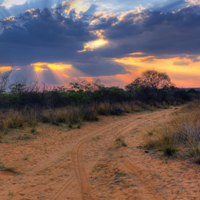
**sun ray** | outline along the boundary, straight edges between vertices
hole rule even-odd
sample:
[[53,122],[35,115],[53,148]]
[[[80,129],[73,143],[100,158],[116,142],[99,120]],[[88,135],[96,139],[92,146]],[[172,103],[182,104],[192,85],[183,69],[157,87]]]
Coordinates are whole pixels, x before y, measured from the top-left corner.
[[30,65],[33,67],[33,70],[40,81],[44,82],[47,78],[49,76],[51,76],[57,84],[61,85],[64,84],[71,82],[77,81],[80,78],[78,77],[86,76],[88,76],[87,75],[77,69],[72,66],[74,65],[58,62],[60,63],[47,63],[37,62],[39,63],[34,63]]

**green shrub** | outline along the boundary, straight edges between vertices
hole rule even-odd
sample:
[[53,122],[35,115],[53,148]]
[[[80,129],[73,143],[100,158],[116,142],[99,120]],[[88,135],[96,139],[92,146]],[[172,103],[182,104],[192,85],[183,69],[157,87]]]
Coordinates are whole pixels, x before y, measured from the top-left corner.
[[127,145],[122,137],[118,137],[117,139],[116,137],[115,143],[116,141],[117,148],[123,147],[127,147]]
[[178,150],[172,145],[167,145],[165,146],[164,146],[162,150],[165,156],[173,156]]
[[17,140],[28,140],[32,139],[31,135],[26,133],[23,135],[21,135],[17,137]]
[[4,163],[2,161],[0,164],[0,171],[14,172],[15,172],[15,169],[12,167],[6,167]]

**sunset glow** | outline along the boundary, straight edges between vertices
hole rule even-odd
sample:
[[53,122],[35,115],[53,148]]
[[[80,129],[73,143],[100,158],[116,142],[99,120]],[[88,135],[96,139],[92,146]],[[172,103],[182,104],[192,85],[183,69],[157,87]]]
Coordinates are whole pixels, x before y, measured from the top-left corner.
[[[50,84],[66,84],[73,81],[83,80],[84,78],[89,81],[101,80],[102,84],[123,86],[131,82],[146,70],[152,69],[162,72],[166,72],[178,87],[200,87],[200,42],[199,38],[200,30],[199,25],[200,17],[199,13],[200,7],[200,0],[148,0],[133,1],[131,0],[108,0],[104,1],[96,0],[54,0],[50,1],[44,0],[0,0],[0,72],[6,71],[12,69],[13,73],[13,80],[17,76],[23,76],[30,80],[36,77],[42,82]],[[5,66],[14,66],[13,69]]]
[[4,73],[8,71],[11,71],[13,68],[10,66],[0,66],[0,73]]
[[200,61],[200,0],[0,0],[0,149],[0,200],[121,200],[200,200]]
[[[157,58],[155,56],[151,56],[133,57],[137,55],[142,55],[142,53],[133,53],[132,56],[118,59],[116,58],[112,60],[116,62],[125,65],[128,71],[136,78],[136,76],[140,76],[141,73],[146,70],[155,70],[163,72],[166,72],[172,79],[175,84],[180,87],[198,87],[200,84],[199,76],[200,68],[200,60],[195,62],[194,62],[187,56],[182,58],[178,57],[170,58],[167,59]],[[186,83],[184,80],[188,77]],[[124,76],[124,80],[126,79]]]
[[45,71],[49,69],[54,70],[58,70],[58,71],[71,68],[73,66],[69,64],[59,63],[42,63],[38,62],[38,63],[31,64],[31,66],[33,66],[35,71],[37,72],[38,71]]
[[[64,84],[72,82],[79,80],[83,80],[80,78],[82,77],[87,75],[78,70],[74,68],[71,64],[61,63],[47,63],[39,62],[37,63],[33,63],[29,66],[33,67],[33,70],[37,79],[41,80],[42,82],[46,82],[50,81],[50,82],[54,80],[54,82],[60,85],[60,84]],[[79,78],[77,78],[78,76]]]

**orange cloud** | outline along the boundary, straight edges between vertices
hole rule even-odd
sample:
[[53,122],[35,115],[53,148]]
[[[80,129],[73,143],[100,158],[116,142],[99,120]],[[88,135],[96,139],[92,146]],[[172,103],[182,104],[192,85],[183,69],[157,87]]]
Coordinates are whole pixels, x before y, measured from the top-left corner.
[[49,69],[51,72],[61,84],[73,82],[83,80],[90,82],[94,82],[98,79],[100,79],[102,84],[109,86],[115,85],[121,87],[122,87],[132,82],[135,78],[140,76],[143,71],[150,69],[156,70],[162,72],[166,72],[170,77],[173,83],[178,87],[200,87],[200,62],[197,57],[197,61],[195,62],[187,56],[182,58],[178,57],[170,58],[158,58],[154,56],[146,56],[141,52],[138,52],[127,55],[129,56],[122,58],[114,58],[113,61],[118,63],[124,66],[128,74],[119,74],[111,76],[104,76],[90,77],[74,68],[72,65],[63,63],[35,63],[30,65],[34,67],[34,70],[41,80],[42,80]]
[[42,63],[38,62],[38,63],[31,64],[31,66],[33,66],[35,71],[45,71],[50,69],[54,70],[58,70],[58,71],[71,68],[73,66],[69,64],[59,63],[44,63],[46,62]]
[[[138,76],[140,76],[142,72],[149,69],[153,69],[158,71],[165,72],[169,75],[174,83],[179,87],[200,87],[200,78],[199,80],[200,72],[200,60],[199,62],[195,62],[188,57],[190,56],[186,56],[182,58],[178,57],[170,58],[157,58],[154,56],[142,56],[141,52],[130,54],[129,55],[129,56],[122,58],[114,58],[113,61],[121,64],[125,66],[126,70],[130,72],[133,79],[134,79]],[[141,55],[141,56],[138,57],[138,55]]]
[[133,53],[128,54],[131,56],[139,55],[143,55],[143,53],[141,52],[135,52]]
[[10,71],[14,68],[11,66],[0,66],[0,73],[4,73],[8,71]]

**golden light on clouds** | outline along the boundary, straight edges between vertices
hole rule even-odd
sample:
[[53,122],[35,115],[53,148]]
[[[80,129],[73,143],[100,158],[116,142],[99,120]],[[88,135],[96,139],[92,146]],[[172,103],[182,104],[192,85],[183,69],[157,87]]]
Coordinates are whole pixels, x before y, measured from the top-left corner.
[[90,6],[91,5],[86,3],[82,0],[74,0],[76,1],[72,2],[71,7],[71,9],[75,9],[77,13],[84,12],[88,10]]
[[60,62],[58,63],[53,63],[37,62],[39,63],[34,63],[29,66],[32,66],[36,76],[39,80],[40,81],[45,82],[45,80],[49,80],[51,82],[53,81],[49,79],[54,79],[55,82],[56,80],[56,84],[64,84],[72,82],[77,81],[79,77],[86,76],[84,73],[73,67],[73,65]]
[[25,4],[27,0],[4,0],[4,1],[0,6],[2,7],[11,8],[12,6],[19,5],[24,5]]
[[92,77],[88,76],[75,68],[71,64],[59,63],[44,63],[40,62],[31,64],[37,76],[41,80],[45,80],[46,75],[48,78],[48,73],[51,73],[57,81],[61,84],[78,81],[81,80],[85,80],[89,82],[95,82],[95,80],[100,79],[102,83],[108,86],[114,85],[122,87],[132,82],[136,78],[140,76],[146,70],[153,69],[162,72],[166,72],[170,77],[173,83],[178,87],[199,87],[200,83],[200,78],[199,80],[200,72],[200,59],[198,62],[198,56],[196,62],[195,62],[187,56],[183,57],[165,58],[158,58],[154,56],[146,56],[141,52],[137,52],[128,55],[127,57],[119,58],[115,58],[111,60],[122,65],[126,69],[127,73],[125,74],[120,74],[109,76],[104,76]]
[[133,55],[119,59],[117,58],[113,59],[113,61],[118,63],[125,67],[127,74],[120,74],[108,76],[88,77],[83,77],[84,80],[91,82],[95,82],[95,80],[100,79],[102,83],[108,86],[115,86],[122,87],[134,81],[137,77],[141,76],[142,72],[150,69],[156,70],[160,72],[165,72],[168,74],[172,81],[178,87],[199,87],[200,83],[200,61],[194,62],[187,56],[182,58],[178,57],[173,58],[159,59],[154,56],[144,56],[144,54],[140,52],[130,54]]
[[47,63],[39,62],[37,63],[31,64],[31,66],[35,68],[33,69],[36,71],[45,71],[50,69],[54,70],[58,70],[58,71],[71,68],[73,66],[69,64],[59,63]]
[[[85,12],[89,9],[90,5],[90,4],[85,2],[82,0],[74,0],[72,1],[71,1],[67,2],[69,1],[64,1],[62,4],[64,7],[66,4],[71,6],[68,7],[68,5],[65,10],[65,12],[69,14],[70,10],[73,10],[74,9],[78,14],[82,12]],[[79,17],[81,16],[77,16],[75,17]]]
[[11,66],[0,66],[0,73],[4,73],[8,71],[10,71],[14,68]]
[[42,71],[49,70],[41,67],[37,67],[37,66],[33,69],[36,71]]
[[128,55],[132,56],[139,55],[143,55],[143,53],[141,52],[135,52]]
[[[172,81],[173,82],[179,87],[199,87],[200,83],[200,78],[199,80],[200,72],[200,60],[195,62],[187,56],[183,57],[165,58],[157,58],[154,56],[145,56],[140,52],[137,53],[129,54],[130,56],[125,57],[121,58],[114,58],[113,61],[123,65],[126,69],[131,75],[133,81],[136,77],[140,76],[143,71],[151,69],[163,72],[165,72],[171,77]],[[130,80],[130,74],[129,76],[128,74],[127,79]],[[124,80],[126,79],[125,76],[124,75]]]
[[84,48],[83,50],[77,52],[80,53],[87,51],[95,51],[93,50],[101,47],[107,44],[109,42],[106,40],[101,38],[94,41],[91,41],[87,43],[85,43]]
[[173,58],[163,59],[156,58],[155,56],[148,56],[144,57],[126,57],[118,59],[112,59],[116,62],[126,65],[139,66],[142,71],[149,69],[153,69],[161,71],[172,72],[170,73],[191,74],[199,74],[200,72],[200,62],[192,62],[192,60],[188,58],[181,58],[177,57]]

